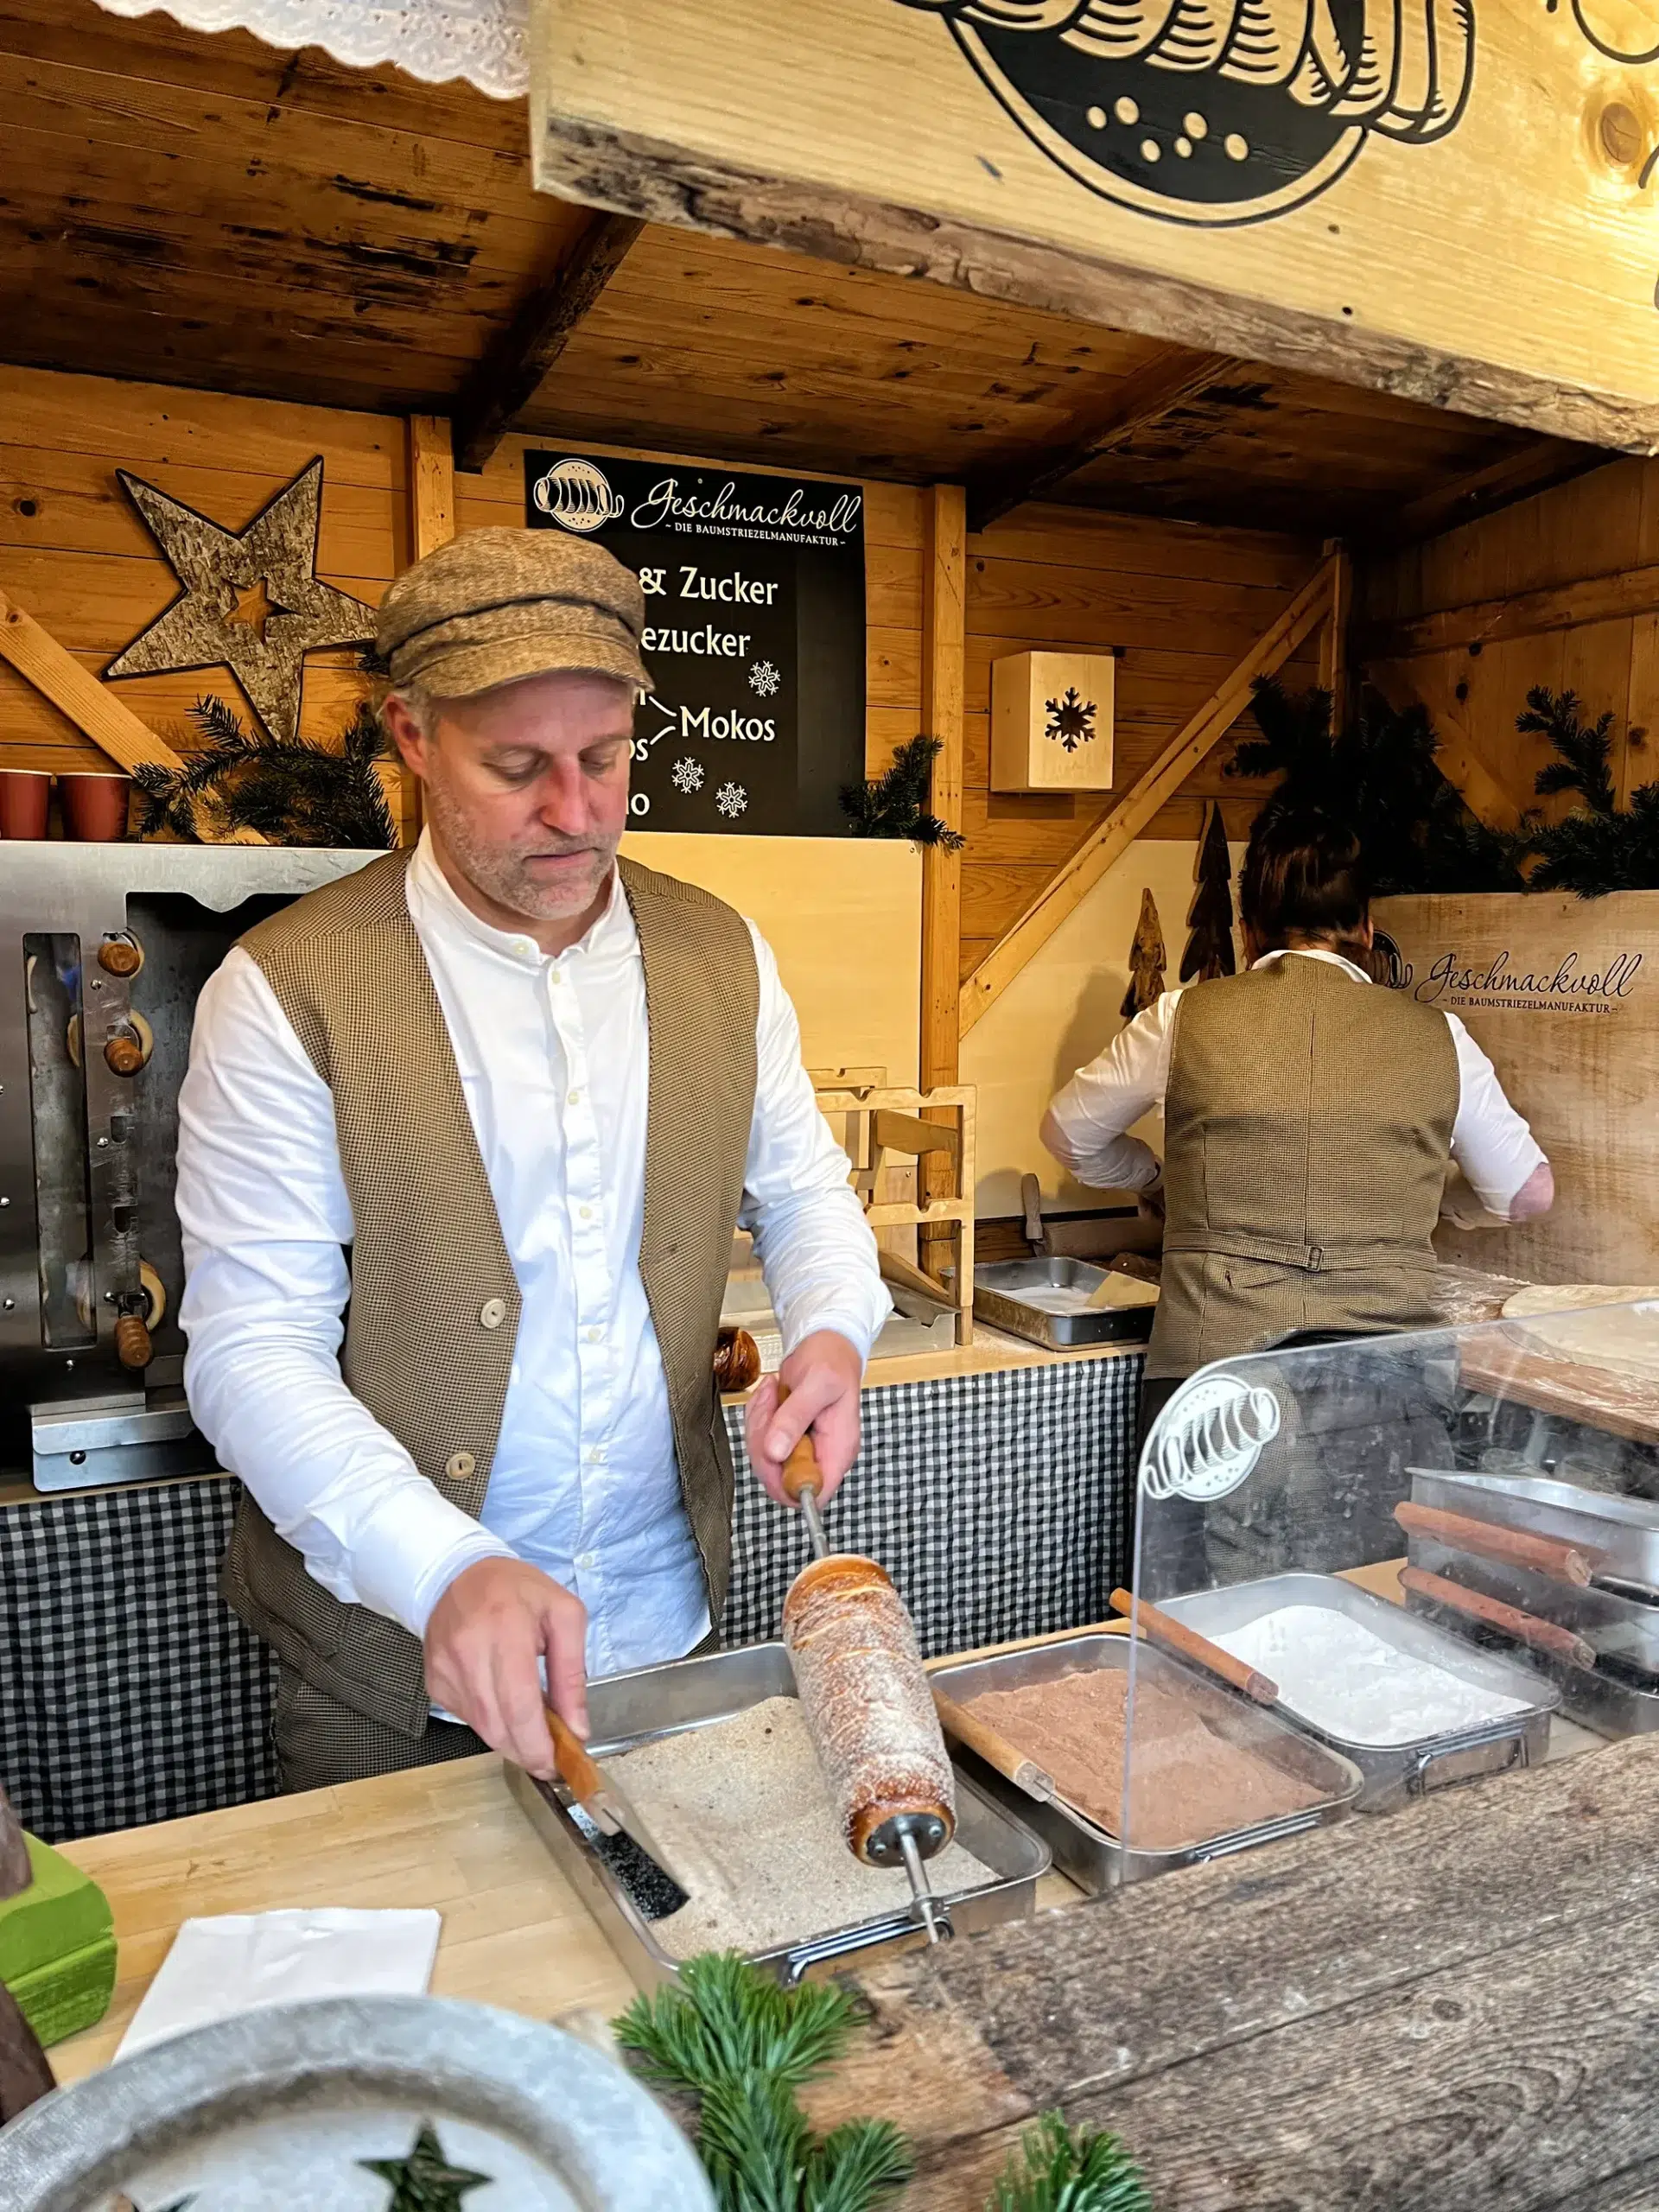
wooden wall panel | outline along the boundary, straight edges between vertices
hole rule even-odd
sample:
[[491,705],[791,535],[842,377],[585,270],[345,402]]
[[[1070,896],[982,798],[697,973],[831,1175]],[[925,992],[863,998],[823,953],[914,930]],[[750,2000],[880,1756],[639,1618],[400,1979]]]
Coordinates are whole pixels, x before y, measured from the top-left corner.
[[[1029,506],[969,540],[964,772],[962,973],[965,975],[1273,622],[1318,563],[1320,548],[1312,540],[1084,512],[1075,508]],[[1057,646],[1093,652],[1118,647],[1113,791],[1084,796],[996,794],[990,791],[988,721],[991,664],[1005,653]],[[1223,772],[1232,747],[1224,742],[1147,832],[1154,840],[1195,836],[1206,797],[1224,798],[1230,835],[1244,836],[1261,793]],[[1293,686],[1315,681],[1316,660],[1311,646],[1287,671]]]
[[[1391,695],[1421,698],[1443,732],[1465,738],[1518,809],[1535,807],[1553,817],[1571,807],[1570,797],[1538,800],[1532,786],[1538,770],[1554,754],[1543,741],[1517,733],[1514,723],[1532,686],[1577,691],[1592,718],[1610,708],[1617,717],[1613,769],[1621,793],[1659,776],[1659,618],[1651,613],[1599,621],[1387,664],[1379,671]],[[1361,622],[1390,622],[1560,588],[1659,563],[1659,461],[1620,460],[1431,541],[1370,565],[1361,579]]]
[[[176,594],[177,582],[117,482],[116,468],[124,467],[229,528],[239,528],[318,454],[325,460],[319,574],[372,604],[407,557],[404,443],[403,423],[392,418],[0,366],[0,587],[95,673]],[[102,754],[19,676],[0,663],[0,762],[62,772],[102,765]],[[228,671],[207,670],[124,680],[111,689],[149,727],[186,750],[185,715],[194,699],[210,690],[245,705]],[[366,689],[352,652],[313,655],[306,665],[301,728],[305,735],[327,739],[343,728]]]

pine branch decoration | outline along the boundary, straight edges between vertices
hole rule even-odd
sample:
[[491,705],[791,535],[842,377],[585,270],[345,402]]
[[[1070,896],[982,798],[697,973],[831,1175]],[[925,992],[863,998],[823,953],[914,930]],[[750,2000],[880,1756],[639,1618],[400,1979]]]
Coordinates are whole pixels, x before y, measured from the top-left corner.
[[1068,2128],[1059,2112],[1050,2112],[1023,2136],[1020,2154],[1014,2155],[996,2186],[989,2212],[1153,2212],[1151,2198],[1141,2171],[1115,2135]]
[[1634,790],[1628,807],[1619,807],[1611,770],[1612,713],[1605,712],[1592,723],[1585,722],[1580,700],[1570,690],[1557,695],[1538,686],[1527,694],[1527,707],[1516,721],[1519,732],[1548,736],[1558,756],[1538,772],[1534,787],[1541,797],[1567,791],[1576,793],[1583,806],[1552,823],[1530,823],[1525,848],[1536,861],[1529,887],[1537,890],[1567,890],[1587,899],[1618,891],[1659,889],[1659,783],[1649,783]]
[[942,741],[919,734],[895,748],[891,766],[879,777],[842,787],[838,803],[852,823],[854,836],[907,840],[918,848],[931,846],[948,851],[961,850],[966,842],[961,833],[949,827],[930,808],[931,763],[943,748]]
[[866,2212],[905,2184],[913,2164],[905,2137],[888,2121],[850,2122],[817,2141],[795,2096],[798,2088],[842,2054],[855,2021],[852,1999],[831,1984],[804,1984],[785,1991],[734,1953],[702,1955],[683,1964],[677,1986],[640,1997],[615,2024],[616,2037],[647,2078],[695,2096],[699,2107],[697,2146],[721,2212]]
[[374,764],[383,754],[385,742],[378,720],[365,702],[360,702],[337,752],[309,740],[277,738],[257,728],[251,732],[225,700],[211,696],[200,698],[190,711],[200,746],[176,772],[144,763],[133,772],[145,799],[139,836],[168,833],[188,842],[199,841],[198,809],[207,809],[222,831],[247,827],[277,843],[366,849],[395,847],[397,833]]

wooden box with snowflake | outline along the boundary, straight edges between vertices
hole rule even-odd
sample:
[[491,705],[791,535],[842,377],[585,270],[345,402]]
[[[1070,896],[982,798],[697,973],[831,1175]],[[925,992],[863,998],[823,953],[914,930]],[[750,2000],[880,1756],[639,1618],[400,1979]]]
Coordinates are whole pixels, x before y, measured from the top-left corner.
[[1033,652],[1001,657],[992,665],[990,788],[996,791],[1105,791],[1112,788],[1115,659],[1111,655]]

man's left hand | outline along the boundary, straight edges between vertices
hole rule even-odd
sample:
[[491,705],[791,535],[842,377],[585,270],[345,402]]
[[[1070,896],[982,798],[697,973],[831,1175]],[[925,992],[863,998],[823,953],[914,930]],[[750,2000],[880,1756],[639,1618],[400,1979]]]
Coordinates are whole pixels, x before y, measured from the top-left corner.
[[[822,1329],[806,1337],[784,1361],[776,1376],[764,1376],[748,1403],[746,1423],[748,1450],[755,1471],[768,1495],[779,1503],[788,1503],[781,1484],[782,1467],[798,1440],[810,1428],[822,1477],[821,1503],[832,1496],[857,1455],[860,1440],[860,1391],[864,1363],[854,1345],[836,1331]],[[780,1406],[780,1383],[787,1396]]]

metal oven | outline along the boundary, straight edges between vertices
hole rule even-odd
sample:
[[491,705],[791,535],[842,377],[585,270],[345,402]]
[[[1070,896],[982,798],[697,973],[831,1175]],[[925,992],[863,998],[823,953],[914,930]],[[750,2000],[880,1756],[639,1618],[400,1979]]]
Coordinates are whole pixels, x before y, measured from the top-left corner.
[[0,1469],[51,1490],[199,1471],[212,1465],[212,1452],[190,1423],[181,1385],[184,1339],[176,1321],[184,1274],[174,1198],[178,1098],[198,992],[238,935],[303,892],[365,865],[373,853],[296,848],[65,842],[0,842]]

